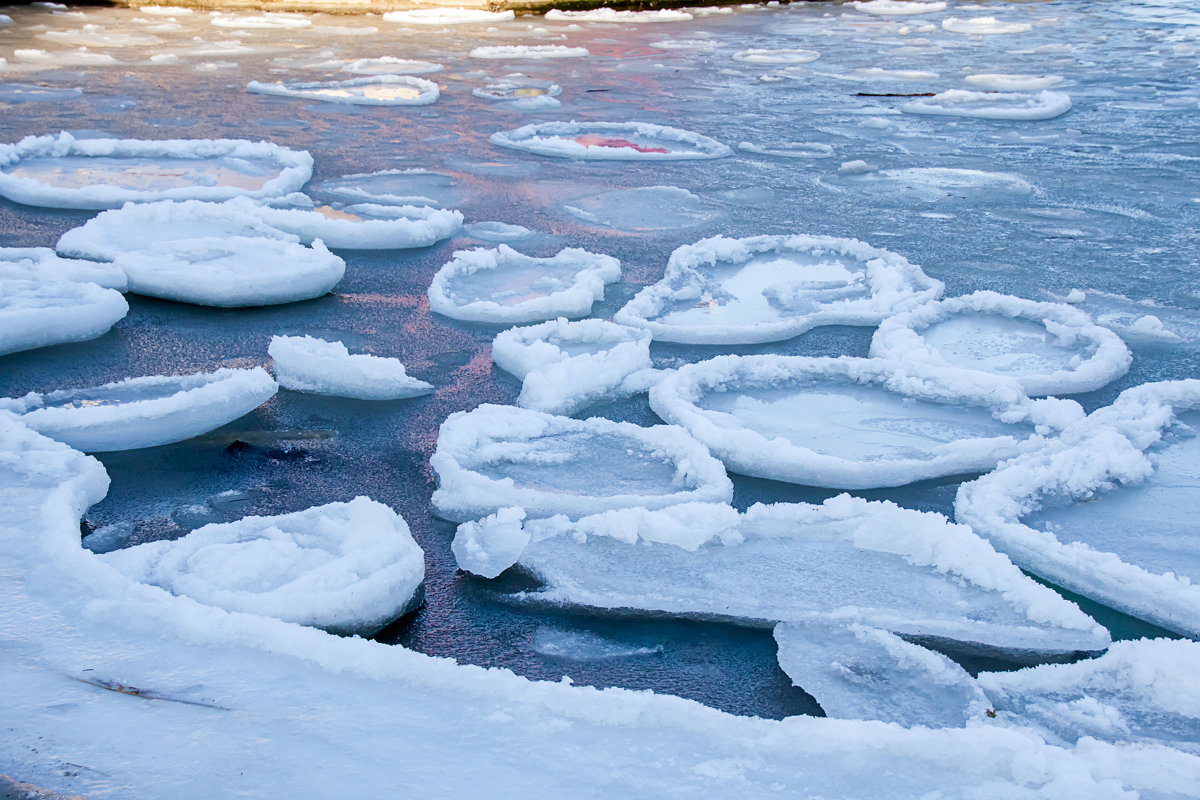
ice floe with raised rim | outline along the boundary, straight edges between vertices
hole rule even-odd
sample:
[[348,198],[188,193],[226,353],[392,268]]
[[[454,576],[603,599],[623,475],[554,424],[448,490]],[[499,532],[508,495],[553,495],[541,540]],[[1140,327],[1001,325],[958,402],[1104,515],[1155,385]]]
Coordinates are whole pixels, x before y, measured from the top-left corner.
[[419,168],[386,170],[377,172],[353,174],[321,181],[307,187],[308,193],[331,201],[347,203],[366,203],[384,205],[445,207],[457,204],[459,192],[456,179],[447,174]]
[[991,470],[1002,460],[1037,447],[1048,436],[1083,418],[1083,410],[1076,402],[1053,399],[1034,401],[1026,397],[1014,383],[959,370],[933,369],[883,359],[831,358],[762,355],[758,356],[724,356],[682,367],[650,389],[650,405],[663,420],[687,429],[733,472],[804,485],[850,489],[897,486],[932,478]]
[[[61,729],[28,711],[65,703],[83,703],[108,721],[123,714],[141,721],[128,727],[137,737],[80,736],[73,746],[74,760],[106,771],[100,782],[177,795],[181,777],[178,765],[155,746],[193,723],[197,713],[218,713],[185,702],[250,697],[256,710],[252,730],[198,740],[190,753],[203,762],[238,754],[248,790],[266,795],[278,790],[282,766],[296,785],[318,785],[330,779],[327,761],[309,756],[326,748],[331,724],[362,732],[353,788],[369,792],[394,780],[395,720],[417,712],[427,722],[399,742],[421,764],[461,762],[463,731],[486,719],[497,735],[481,737],[471,752],[472,773],[458,780],[468,793],[482,778],[502,787],[532,750],[564,766],[543,777],[548,785],[604,784],[623,759],[652,757],[661,766],[651,774],[637,765],[619,771],[635,793],[660,794],[665,782],[698,795],[713,792],[714,780],[730,775],[744,795],[767,796],[783,791],[841,797],[924,797],[932,784],[948,795],[978,795],[982,786],[1000,795],[1061,797],[1065,787],[1088,799],[1142,793],[1194,797],[1200,784],[1200,759],[1167,747],[1114,746],[1086,738],[1076,747],[1056,748],[1028,731],[992,726],[934,730],[800,716],[781,721],[729,715],[694,702],[647,692],[570,686],[563,682],[531,681],[506,670],[485,670],[374,641],[343,639],[260,616],[232,614],[125,579],[79,545],[79,522],[86,507],[103,499],[110,480],[101,464],[0,414],[0,549],[6,564],[24,577],[0,597],[5,620],[34,614],[40,624],[24,628],[23,646],[47,657],[4,661],[8,691],[2,695],[13,742],[30,742]],[[295,713],[297,696],[320,698],[327,715],[307,722]],[[38,774],[58,774],[62,757],[43,753],[27,761]],[[109,688],[133,686],[182,703],[137,701]],[[211,778],[181,776],[198,794],[211,793]],[[77,613],[80,608],[103,609],[104,625]],[[79,670],[92,663],[111,664],[98,672]],[[262,739],[265,729],[291,733]]]
[[340,104],[376,106],[413,106],[428,105],[436,102],[439,96],[438,86],[434,82],[410,75],[379,74],[360,78],[338,81],[275,83],[249,82],[245,89],[251,93]]
[[552,257],[538,258],[525,255],[501,243],[494,249],[480,248],[458,251],[435,275],[428,290],[430,309],[446,316],[467,321],[504,324],[543,321],[561,316],[576,317],[588,315],[594,303],[603,299],[606,285],[621,279],[620,263],[616,258],[575,248],[565,248]]
[[1114,332],[1095,324],[1087,314],[1066,304],[1034,301],[990,291],[979,291],[969,295],[940,300],[884,320],[872,338],[870,356],[968,370],[1017,379],[1026,393],[1033,396],[1082,393],[1098,389],[1126,374],[1133,359],[1128,348]]
[[875,15],[886,16],[909,16],[944,11],[947,7],[947,3],[940,0],[932,2],[921,2],[917,0],[866,0],[862,2],[852,2],[847,4],[859,11]]
[[534,123],[514,130],[494,133],[490,139],[493,144],[546,156],[585,160],[675,160],[720,158],[733,154],[729,147],[708,137],[681,129],[649,123],[629,122],[569,122]]
[[680,247],[671,254],[663,280],[641,291],[614,315],[614,322],[649,329],[656,340],[690,343],[757,343],[789,339],[820,325],[876,325],[885,317],[941,296],[944,286],[899,255],[854,240],[822,236],[793,235],[789,236],[758,236],[739,239],[718,236]]
[[366,75],[401,74],[417,75],[441,72],[444,68],[442,64],[432,62],[388,56],[362,58],[343,64],[341,70],[348,73]]
[[582,222],[606,228],[628,232],[642,232],[676,230],[703,225],[714,220],[720,214],[700,197],[680,186],[655,186],[615,189],[562,201],[561,208],[570,216]]
[[684,22],[694,20],[694,15],[683,9],[658,9],[637,11],[631,10],[615,10],[609,7],[574,11],[554,9],[547,10],[544,15],[546,20],[557,21],[621,23],[649,23]]
[[473,58],[482,59],[531,59],[535,60],[559,58],[577,58],[589,56],[589,51],[585,48],[560,45],[490,45],[477,47],[469,51],[468,55]]
[[268,351],[273,360],[276,380],[284,388],[300,392],[367,400],[391,400],[408,398],[430,393],[435,389],[432,385],[407,375],[404,365],[399,359],[360,354],[351,355],[343,343],[306,336],[272,336]]
[[58,344],[90,340],[100,337],[127,314],[129,306],[120,292],[90,283],[77,282],[7,279],[0,278],[0,355]]
[[730,57],[734,60],[753,64],[792,65],[809,63],[816,60],[820,57],[820,52],[802,49],[747,49],[735,53]]
[[383,504],[361,496],[349,502],[331,503],[284,515],[247,517],[235,522],[208,524],[176,540],[150,542],[101,555],[100,559],[132,579],[228,611],[266,616],[345,635],[371,636],[421,603],[425,559],[402,517]]
[[[435,208],[425,205],[385,205],[372,203],[317,205],[304,195],[292,195],[271,205],[256,204],[250,201],[229,201],[230,210],[250,218],[256,217],[266,224],[299,237],[301,241],[310,244],[319,239],[328,247],[350,249],[398,249],[426,247],[455,235],[461,229],[463,217],[460,211]],[[283,201],[293,201],[286,207]]]
[[994,35],[1024,33],[1032,30],[1033,24],[1024,22],[1008,22],[992,16],[982,16],[969,18],[949,17],[942,20],[941,27],[944,31],[973,35]]
[[261,199],[284,195],[298,190],[311,178],[313,159],[307,151],[290,150],[271,143],[221,139],[171,140],[103,139],[78,139],[65,132],[58,135],[30,136],[15,144],[0,145],[0,195],[27,205],[96,210],[118,207],[127,202],[195,199],[220,201],[241,195]]
[[1013,92],[1018,91],[1034,91],[1052,88],[1063,83],[1064,77],[1057,75],[1027,75],[1003,73],[981,73],[968,74],[964,79],[966,83],[992,90]]
[[77,49],[51,52],[35,48],[18,48],[13,51],[13,58],[19,62],[39,64],[50,64],[55,67],[72,66],[107,66],[122,63],[110,54],[91,51],[84,46]]
[[816,142],[784,142],[772,145],[757,144],[752,142],[741,142],[738,146],[739,150],[759,155],[766,155],[787,158],[795,158],[818,159],[833,157],[835,153],[834,148],[826,143]]
[[102,287],[124,292],[127,288],[127,278],[123,271],[110,264],[97,263],[93,261],[59,257],[53,249],[41,247],[28,248],[0,247],[0,279],[10,279],[40,281],[58,281],[92,283]]
[[531,78],[520,74],[506,76],[498,81],[473,89],[472,95],[481,99],[496,101],[513,101],[534,99],[544,97],[553,98],[561,94],[561,86],[548,80]]
[[1032,580],[966,526],[954,524],[941,515],[840,495],[820,505],[796,504],[755,505],[743,513],[720,503],[688,503],[655,510],[630,505],[572,520],[562,515],[544,518],[544,512],[507,507],[482,520],[459,525],[453,549],[460,568],[488,578],[517,563],[543,583],[542,589],[522,595],[527,600],[611,610],[630,609],[705,619],[719,618],[755,626],[771,626],[779,622],[860,624],[911,637],[946,640],[969,648],[1048,653],[1102,650],[1110,641],[1108,632],[1072,604]]
[[996,471],[960,487],[955,505],[956,517],[985,536],[1020,566],[1054,583],[1130,615],[1192,637],[1200,636],[1200,541],[1191,519],[1200,494],[1200,380],[1149,383],[1125,390],[1112,405],[1096,411],[1057,442],[1008,462]]
[[312,27],[312,21],[308,16],[301,14],[281,12],[264,12],[259,15],[214,14],[210,18],[210,23],[215,26],[225,28],[254,29],[297,29],[308,28]]
[[34,393],[5,401],[3,407],[21,414],[21,422],[34,430],[84,452],[106,452],[152,447],[181,441],[209,432],[250,412],[272,397],[279,387],[263,368],[243,369],[222,368],[213,372],[179,376],[160,375],[132,378],[93,387],[59,390],[42,394]]
[[549,413],[570,415],[596,401],[638,392],[647,388],[648,382],[661,376],[652,369],[649,332],[601,320],[591,319],[572,321],[561,318],[538,325],[509,329],[498,334],[492,345],[492,359],[498,366],[522,379],[522,389],[516,403],[521,407]]
[[533,516],[563,514],[574,517],[633,506],[656,508],[687,502],[728,502],[732,497],[732,485],[720,462],[681,428],[670,426],[645,427],[599,418],[581,420],[513,407],[484,404],[471,411],[451,414],[440,428],[436,452],[430,460],[439,482],[431,502],[438,515],[456,521],[478,519],[507,506],[520,506]]
[[946,656],[907,641],[888,631],[858,624],[843,625],[826,621],[779,623],[774,629],[779,665],[794,683],[815,698],[829,718],[875,720],[909,726],[960,727],[983,717],[989,702],[970,674]]
[[1060,116],[1071,110],[1072,102],[1068,93],[1045,90],[1037,92],[981,92],[951,89],[926,98],[922,98],[902,104],[900,108],[904,113],[964,117],[997,120],[1032,121],[1049,120]]
[[1163,745],[1200,755],[1200,691],[1195,677],[1200,671],[1200,644],[1190,640],[1143,639],[1116,642],[1100,657],[1068,664],[1048,664],[1012,672],[981,673],[977,678],[1001,722],[1034,729],[1052,743],[1069,746],[1086,737],[1102,741],[1149,745]]
[[316,298],[329,293],[345,274],[345,262],[329,251],[318,238],[309,248],[299,243],[256,236],[232,236],[171,239],[159,240],[140,250],[121,253],[112,261],[128,275],[129,291],[137,294],[199,305],[233,308],[283,304]]
[[384,12],[383,19],[387,22],[426,26],[433,25],[455,25],[484,24],[512,20],[516,16],[512,10],[490,11],[480,9],[456,7],[439,7],[408,10],[399,10]]

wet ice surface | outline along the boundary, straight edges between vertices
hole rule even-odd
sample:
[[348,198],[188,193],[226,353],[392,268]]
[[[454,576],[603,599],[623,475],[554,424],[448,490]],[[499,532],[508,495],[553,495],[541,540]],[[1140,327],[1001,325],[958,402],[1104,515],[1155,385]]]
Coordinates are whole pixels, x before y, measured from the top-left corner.
[[[494,220],[565,237],[531,254],[546,256],[572,245],[620,258],[628,283],[614,285],[594,313],[607,318],[640,288],[658,280],[672,250],[705,236],[810,233],[857,238],[900,254],[946,284],[948,297],[986,288],[1038,299],[1079,288],[1157,304],[1136,314],[1190,320],[1200,308],[1200,280],[1192,264],[1200,222],[1190,115],[1196,108],[1194,45],[1179,9],[1095,2],[1071,6],[1026,3],[887,19],[817,3],[744,11],[665,26],[565,29],[562,44],[589,48],[590,58],[494,63],[465,57],[476,46],[534,42],[522,20],[421,28],[416,20],[319,20],[312,28],[287,31],[225,29],[211,25],[207,14],[175,12],[181,31],[155,33],[164,43],[145,49],[91,47],[89,59],[120,58],[120,69],[16,57],[15,50],[62,50],[28,32],[44,12],[20,8],[0,31],[6,81],[86,93],[75,99],[10,104],[0,114],[3,141],[79,128],[144,139],[194,137],[266,139],[313,152],[319,185],[346,187],[344,176],[417,169],[434,172],[382,178],[345,202],[380,202],[379,194],[429,197],[435,205],[462,210],[468,223]],[[100,384],[128,376],[264,364],[270,336],[283,333],[341,340],[355,353],[370,341],[440,389],[434,396],[376,404],[287,393],[216,434],[142,453],[104,455],[114,488],[89,516],[92,525],[124,524],[133,540],[177,536],[197,523],[288,511],[353,496],[347,488],[370,482],[380,500],[403,512],[428,555],[427,606],[386,636],[424,651],[540,677],[677,692],[734,711],[777,716],[816,708],[779,670],[770,633],[697,623],[603,620],[585,613],[514,608],[503,599],[508,587],[457,575],[449,546],[454,526],[428,517],[434,431],[447,414],[485,402],[514,403],[520,382],[493,367],[487,351],[497,327],[462,324],[428,314],[422,299],[433,275],[465,242],[456,239],[413,252],[345,253],[349,267],[335,294],[292,306],[223,312],[131,296],[132,314],[99,340],[3,357],[0,395]],[[746,152],[716,161],[601,164],[563,161],[490,147],[487,137],[541,117],[505,118],[470,93],[492,77],[446,81],[448,73],[516,69],[563,86],[563,119],[644,120],[702,133],[730,145],[749,141],[784,157]],[[909,99],[856,97],[895,84],[846,82],[809,73],[809,82],[757,80],[772,67],[734,61],[731,54],[750,48],[819,51],[821,59],[800,69],[844,74],[877,64],[941,75],[910,91],[983,88],[957,80],[971,70],[1010,75],[1061,75],[1074,107],[1055,120],[1014,122],[892,113]],[[249,80],[337,80],[343,63],[400,51],[407,57],[445,64],[446,87],[436,105],[403,113],[270,101],[243,92]],[[561,203],[614,190],[679,186],[722,214],[693,228],[635,235],[561,216]],[[946,184],[916,208],[848,178],[832,180],[839,164],[857,158],[886,171],[951,169],[1016,175],[1038,190],[1024,195]],[[1093,409],[1136,382],[1195,375],[1200,359],[1194,340],[1144,345],[1127,377],[1081,399]],[[540,656],[530,644],[544,626],[601,635],[633,646],[664,649],[661,656],[582,662]],[[62,233],[88,219],[81,213],[34,209],[0,199],[0,246],[53,246]],[[866,356],[870,331],[827,327],[784,342],[739,351]],[[988,15],[1038,23],[1026,34],[970,37],[939,27],[948,16]],[[956,483],[935,482],[869,494],[950,514]],[[828,492],[735,477],[736,500],[822,499]],[[653,346],[660,367],[730,352],[730,347]],[[299,54],[340,62],[323,75],[274,63],[281,41]],[[648,425],[658,421],[642,399],[599,406],[595,412]],[[89,94],[131,95],[140,105],[117,115],[83,102]],[[88,8],[88,15],[120,31],[136,11]],[[320,32],[328,24],[379,27],[378,34],[351,37]],[[654,48],[667,34],[690,47]],[[175,55],[175,62],[144,63],[152,54]],[[1146,631],[1125,619],[1125,636]],[[228,490],[241,499],[208,503]]]

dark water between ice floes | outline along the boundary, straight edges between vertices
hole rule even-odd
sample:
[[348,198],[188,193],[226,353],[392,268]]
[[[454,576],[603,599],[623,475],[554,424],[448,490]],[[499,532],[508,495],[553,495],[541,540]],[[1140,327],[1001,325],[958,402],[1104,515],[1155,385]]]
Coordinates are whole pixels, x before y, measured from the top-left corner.
[[[938,31],[900,34],[898,23],[823,4],[748,11],[676,25],[553,27],[554,43],[588,47],[593,57],[559,62],[481,62],[464,55],[477,44],[543,42],[540,19],[432,35],[403,33],[374,18],[377,35],[357,36],[311,31],[218,31],[196,14],[147,53],[176,53],[178,63],[151,65],[116,47],[122,66],[34,69],[13,55],[17,48],[44,47],[26,25],[80,26],[34,9],[16,9],[13,26],[0,27],[1,81],[83,89],[82,95],[0,104],[0,141],[68,129],[142,138],[245,137],[311,150],[316,181],[384,169],[425,167],[451,176],[410,186],[464,212],[467,220],[522,224],[540,235],[516,248],[539,257],[573,245],[620,257],[626,274],[595,312],[608,317],[643,284],[657,280],[672,249],[705,236],[802,233],[855,237],[901,254],[947,284],[948,296],[986,288],[1041,300],[1077,288],[1110,292],[1200,314],[1195,162],[1187,160],[1195,139],[1178,99],[1195,98],[1194,62],[1172,55],[1180,31],[1131,23],[1096,3],[1012,5],[1010,14],[1059,18],[1024,36],[971,39]],[[484,243],[461,239],[414,251],[344,252],[348,274],[331,297],[279,307],[225,311],[130,297],[130,315],[99,340],[0,357],[0,396],[90,385],[132,376],[264,364],[271,335],[305,333],[343,341],[354,351],[401,358],[411,374],[438,387],[435,395],[383,404],[281,393],[254,413],[214,433],[178,445],[100,456],[114,481],[108,497],[89,512],[86,524],[119,544],[174,537],[207,522],[286,512],[366,494],[401,511],[427,555],[426,606],[380,637],[427,653],[509,668],[529,677],[669,691],[738,713],[779,716],[820,710],[778,670],[771,633],[717,624],[605,617],[578,611],[517,606],[504,597],[520,580],[480,581],[458,573],[449,546],[454,526],[428,514],[437,426],[450,413],[486,402],[513,403],[519,383],[492,366],[488,347],[499,327],[461,324],[430,314],[424,294],[432,276],[456,248]],[[487,135],[537,120],[571,119],[674,124],[725,142],[814,155],[803,159],[757,155],[747,149],[717,162],[573,164],[494,148]],[[1064,117],[1037,124],[896,115],[900,101],[856,94],[954,88],[966,70],[1063,74],[1076,107]],[[354,108],[251,95],[241,88],[250,80],[352,78],[312,63],[396,54],[445,64],[440,101],[423,108]],[[840,162],[861,159],[881,169],[941,167],[1016,174],[1034,187],[1034,193],[862,184],[836,173]],[[782,344],[732,348],[655,345],[655,362],[668,367],[728,352],[866,356],[870,330],[828,327]],[[1137,347],[1131,374],[1082,400],[1092,409],[1137,382],[1200,375],[1200,348],[1186,344]],[[517,70],[562,85],[562,110],[524,115],[471,96],[471,89]],[[0,200],[0,246],[50,245],[89,214],[23,207]],[[796,79],[759,80],[773,70],[729,58],[740,49],[802,47],[822,52]],[[950,514],[958,479],[854,494]],[[734,503],[822,500],[837,493],[737,477]],[[856,84],[835,76],[881,64],[940,73],[922,85]],[[670,226],[655,224],[656,207],[672,192],[619,194],[608,212],[596,198],[612,190],[662,185],[688,190]],[[1158,634],[1152,627],[1086,602],[1085,607],[1120,637]],[[587,410],[643,424],[658,422],[642,397]],[[257,52],[197,56],[196,35],[211,43],[237,38]],[[120,27],[135,11],[87,8],[88,21]],[[654,42],[707,36],[714,48],[662,49]],[[1014,662],[958,655],[970,670],[1010,667]],[[586,222],[567,205],[620,224],[624,230]],[[1073,53],[1013,53],[1068,42]],[[641,196],[655,199],[638,211],[627,204]]]

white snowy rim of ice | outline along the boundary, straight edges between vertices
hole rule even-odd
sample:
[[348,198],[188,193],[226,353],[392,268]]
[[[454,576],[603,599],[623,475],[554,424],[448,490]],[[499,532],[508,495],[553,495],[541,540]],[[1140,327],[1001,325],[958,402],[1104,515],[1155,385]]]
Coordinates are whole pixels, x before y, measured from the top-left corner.
[[[673,160],[718,158],[731,155],[732,151],[728,146],[706,136],[681,129],[651,123],[631,122],[597,122],[585,123],[570,121],[534,123],[514,130],[494,133],[489,139],[493,144],[546,156],[584,160]],[[644,153],[623,147],[586,146],[570,140],[575,136],[592,131],[607,134],[632,134],[679,143],[695,148],[696,152]]]
[[[1141,751],[1092,741],[1069,749],[1048,745],[1042,737],[1024,731],[987,727],[937,730],[799,716],[780,721],[734,716],[676,697],[616,688],[599,689],[525,679],[505,669],[478,668],[365,639],[343,639],[318,630],[259,616],[221,610],[130,580],[79,545],[79,522],[85,510],[105,497],[110,482],[101,462],[36,434],[0,413],[0,461],[21,475],[58,469],[62,479],[33,499],[35,531],[18,539],[0,537],[8,558],[20,563],[53,565],[53,570],[30,570],[25,578],[34,590],[52,596],[63,589],[43,590],[46,581],[69,575],[70,607],[55,604],[54,610],[78,619],[78,608],[94,607],[108,621],[136,631],[155,625],[193,643],[213,647],[213,659],[226,659],[234,670],[237,649],[246,648],[313,666],[313,683],[349,675],[367,679],[372,687],[459,693],[464,701],[529,707],[567,726],[593,726],[616,731],[646,730],[668,739],[698,736],[724,743],[762,742],[753,748],[730,746],[731,753],[784,758],[798,750],[812,755],[811,741],[821,741],[819,752],[833,767],[850,770],[845,762],[862,763],[864,738],[880,753],[895,752],[905,763],[945,751],[963,754],[962,768],[973,770],[982,760],[967,756],[986,751],[1015,769],[1038,763],[1041,777],[1017,783],[1029,789],[1053,785],[1061,777],[1099,789],[1112,786],[1114,776],[1123,784],[1158,786],[1164,759],[1182,769],[1197,770],[1195,758],[1167,748],[1151,748],[1148,761]],[[147,634],[145,644],[169,660],[172,641]],[[978,781],[995,779],[993,770],[979,772]],[[704,761],[693,769],[727,763]],[[523,729],[515,722],[511,732],[518,736]]]
[[[918,306],[941,296],[945,284],[927,276],[923,270],[898,254],[868,245],[858,240],[823,236],[794,235],[782,236],[763,235],[738,239],[716,236],[677,248],[670,257],[662,280],[643,289],[613,316],[615,322],[649,330],[655,340],[695,344],[758,343],[788,339],[820,325],[876,325],[888,315]],[[760,322],[737,325],[681,325],[654,320],[668,301],[677,297],[698,297],[705,284],[698,273],[698,268],[722,262],[746,262],[760,254],[780,249],[799,250],[825,250],[862,262],[872,295],[864,299],[836,301],[825,305],[821,311],[770,322]],[[902,296],[883,307],[873,303],[876,295],[884,291],[898,293]]]
[[[729,355],[683,366],[650,389],[651,408],[666,421],[685,428],[733,471],[763,478],[831,488],[860,489],[902,485],[919,480],[992,468],[997,460],[993,455],[998,443],[981,450],[976,440],[931,445],[932,459],[887,458],[852,460],[821,453],[782,438],[769,438],[749,428],[723,426],[716,421],[729,415],[702,409],[695,404],[710,390],[737,392],[739,385],[757,387],[823,379],[867,387],[874,386],[907,398],[949,405],[984,407],[1002,422],[1032,424],[1040,434],[1051,434],[1082,418],[1083,412],[1076,402],[1053,399],[1036,401],[1026,397],[1014,380],[981,378],[977,373],[949,368],[935,368],[877,358],[820,358],[764,355],[748,356]],[[1014,430],[1009,450],[1034,446],[1043,439],[1039,434],[1023,445]]]
[[1053,119],[1064,114],[1072,108],[1072,101],[1069,93],[1047,90],[1036,92],[983,92],[955,89],[951,89],[932,96],[922,98],[902,104],[901,110],[907,113],[1003,120],[1036,121]]
[[1070,369],[1017,377],[1026,393],[1032,396],[1081,393],[1100,388],[1125,374],[1132,363],[1132,354],[1117,334],[1094,323],[1087,314],[1066,304],[1035,301],[989,291],[979,291],[972,294],[935,301],[910,311],[884,319],[872,338],[870,356],[945,366],[951,366],[925,342],[921,331],[961,313],[975,313],[1000,316],[1044,326],[1050,334],[1094,347],[1095,351]]
[[[314,158],[306,151],[293,150],[265,141],[214,139],[179,140],[99,139],[77,139],[65,131],[57,135],[29,136],[14,144],[0,144],[0,195],[27,205],[96,210],[118,207],[129,201],[140,202],[165,199],[195,199],[220,201],[239,196],[262,198],[275,197],[297,191],[311,178]],[[280,174],[264,183],[260,190],[247,190],[229,186],[199,186],[179,187],[163,190],[143,190],[109,186],[102,184],[80,188],[54,187],[32,178],[20,178],[6,172],[5,168],[15,165],[25,158],[63,156],[203,159],[225,157],[269,159],[281,168]]]
[[[688,502],[728,502],[732,497],[732,484],[722,464],[682,428],[665,424],[648,428],[625,422],[616,422],[603,418],[580,420],[515,407],[484,404],[471,411],[452,413],[440,427],[437,448],[430,460],[439,484],[432,498],[433,507],[444,517],[458,521],[481,518],[503,507],[519,505],[538,517],[561,513],[577,516],[623,507],[660,507]],[[596,496],[514,486],[512,478],[491,479],[463,465],[482,445],[493,440],[494,431],[503,431],[504,441],[522,441],[545,435],[574,432],[613,435],[636,441],[671,460],[676,467],[675,485],[695,487],[659,495],[634,494]]]
[[[378,106],[416,106],[433,104],[439,97],[439,90],[436,83],[413,75],[381,74],[339,81],[298,82],[290,83],[265,83],[250,81],[246,87],[247,91],[259,94],[340,104]],[[385,99],[356,96],[334,97],[319,94],[324,90],[352,89],[371,85],[404,86],[417,90],[418,96],[411,98],[391,98]]]
[[1200,408],[1200,379],[1145,384],[1124,391],[1112,405],[1098,410],[1083,421],[1065,431],[1061,439],[1003,464],[995,471],[960,487],[955,504],[955,517],[989,539],[1019,565],[1066,588],[1188,636],[1200,636],[1200,587],[1173,573],[1156,574],[1080,542],[1061,543],[1053,533],[1028,527],[1020,519],[1040,509],[1045,496],[1053,494],[1081,503],[1123,484],[1138,484],[1152,476],[1155,467],[1143,452],[1157,442],[1178,413]]

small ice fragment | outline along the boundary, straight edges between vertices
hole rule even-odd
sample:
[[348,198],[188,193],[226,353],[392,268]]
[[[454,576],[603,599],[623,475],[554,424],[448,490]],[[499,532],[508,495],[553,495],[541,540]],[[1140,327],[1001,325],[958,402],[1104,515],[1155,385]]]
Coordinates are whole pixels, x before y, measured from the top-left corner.
[[693,14],[681,9],[660,9],[639,11],[623,10],[616,10],[606,7],[571,12],[552,8],[545,12],[545,19],[557,21],[609,22],[652,23],[692,21]]
[[838,173],[844,175],[861,175],[875,170],[875,167],[862,160],[853,160],[851,161],[843,162],[838,169]]
[[50,248],[24,248],[0,247],[0,279],[12,279],[42,281],[60,281],[89,283],[123,292],[127,287],[127,278],[123,271],[113,265],[60,257]]
[[589,56],[589,52],[586,48],[557,45],[495,45],[477,47],[469,51],[468,55],[473,58],[484,59],[530,59],[535,60],[557,58],[576,58]]
[[501,21],[512,20],[516,14],[510,10],[492,12],[481,9],[474,9],[450,7],[425,8],[403,11],[389,11],[383,14],[383,21],[423,26],[436,25],[461,25],[491,23]]
[[580,123],[572,121],[531,124],[512,131],[498,132],[490,136],[493,144],[547,156],[587,160],[664,160],[720,158],[733,153],[727,146],[707,137],[681,129],[647,123],[628,122],[622,123]]
[[120,292],[90,283],[9,279],[0,279],[0,355],[57,344],[90,340],[103,335],[128,313],[129,306]]
[[1044,90],[1036,93],[1012,92],[976,92],[952,89],[927,98],[923,98],[903,104],[900,109],[906,113],[934,115],[969,117],[984,119],[1034,121],[1053,119],[1066,113],[1072,106],[1071,98],[1067,93]]
[[437,101],[440,94],[436,83],[410,75],[377,74],[366,77],[340,81],[277,83],[248,82],[246,90],[253,93],[342,104],[376,106],[415,106],[428,105]]
[[968,18],[949,17],[941,21],[941,26],[944,31],[974,35],[994,35],[1023,33],[1032,30],[1032,24],[1023,22],[1005,22],[991,16]]
[[276,379],[282,387],[296,391],[367,400],[390,400],[414,397],[432,392],[434,386],[406,375],[405,366],[397,359],[363,355],[351,355],[343,344],[306,336],[273,336],[268,351],[274,361]]

